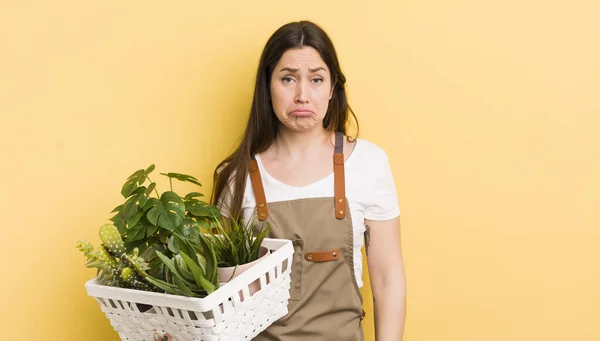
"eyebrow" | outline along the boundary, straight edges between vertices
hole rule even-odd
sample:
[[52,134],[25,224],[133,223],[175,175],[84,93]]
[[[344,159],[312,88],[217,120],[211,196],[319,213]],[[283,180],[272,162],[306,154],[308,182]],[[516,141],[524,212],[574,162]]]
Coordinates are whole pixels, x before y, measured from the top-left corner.
[[[295,73],[299,71],[299,69],[297,68],[296,68],[285,67],[280,70],[280,72],[288,71],[287,72]],[[310,69],[309,67],[309,71],[312,73],[314,73],[321,70],[325,71],[327,70],[323,67],[316,67],[318,68]]]

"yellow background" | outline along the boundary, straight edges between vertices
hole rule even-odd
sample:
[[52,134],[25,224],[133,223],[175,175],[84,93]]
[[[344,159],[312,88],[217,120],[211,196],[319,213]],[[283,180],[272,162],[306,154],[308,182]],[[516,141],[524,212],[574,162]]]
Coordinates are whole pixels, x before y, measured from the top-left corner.
[[[403,213],[403,246],[408,282],[407,341],[600,340],[600,248],[600,46],[599,1],[477,1],[270,1],[10,1],[0,1],[0,180],[2,244],[0,248],[1,298],[0,321],[3,338],[14,340],[118,340],[96,302],[84,292],[84,284],[95,272],[83,267],[84,257],[73,245],[82,237],[98,243],[97,228],[108,219],[110,210],[122,201],[119,190],[127,175],[154,162],[158,171],[192,173],[204,184],[203,193],[210,193],[212,168],[229,152],[241,132],[248,111],[258,57],[269,35],[284,22],[306,18],[321,24],[334,39],[347,78],[351,103],[361,121],[361,136],[382,146],[390,156]],[[371,306],[365,332],[372,335]]]

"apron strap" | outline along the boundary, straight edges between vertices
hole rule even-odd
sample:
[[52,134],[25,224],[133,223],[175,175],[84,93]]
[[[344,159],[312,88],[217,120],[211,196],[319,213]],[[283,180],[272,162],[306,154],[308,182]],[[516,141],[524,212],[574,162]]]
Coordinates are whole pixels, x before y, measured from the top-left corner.
[[[346,216],[346,205],[345,182],[344,156],[343,151],[343,133],[338,131],[335,137],[334,170],[334,189],[335,211],[335,217],[338,219],[344,219]],[[265,221],[268,217],[268,208],[264,188],[257,161],[254,156],[251,156],[251,160],[248,168],[254,194],[256,199],[258,216],[258,221]]]
[[345,183],[344,158],[343,149],[343,133],[338,131],[336,134],[335,144],[334,163],[334,188],[335,210],[335,216],[337,219],[341,219],[345,218],[346,214],[346,206]]
[[257,205],[258,217],[259,221],[265,221],[268,217],[268,210],[266,198],[264,188],[257,161],[253,155],[249,165],[249,173]]

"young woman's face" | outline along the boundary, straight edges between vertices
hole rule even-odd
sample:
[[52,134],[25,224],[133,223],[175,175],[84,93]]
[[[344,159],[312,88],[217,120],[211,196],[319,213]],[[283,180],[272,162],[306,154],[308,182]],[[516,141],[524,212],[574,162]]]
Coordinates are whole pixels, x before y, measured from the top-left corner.
[[295,48],[285,52],[275,67],[271,76],[270,91],[272,106],[275,113],[280,122],[288,129],[299,132],[306,131],[322,127],[322,123],[328,108],[329,102],[333,93],[333,86],[329,69],[316,49],[310,47]]

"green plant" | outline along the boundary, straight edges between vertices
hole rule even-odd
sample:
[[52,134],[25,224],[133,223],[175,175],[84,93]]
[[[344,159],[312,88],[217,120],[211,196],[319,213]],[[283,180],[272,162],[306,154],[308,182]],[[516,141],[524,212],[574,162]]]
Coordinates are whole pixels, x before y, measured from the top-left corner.
[[[198,239],[199,228],[211,228],[214,223],[221,216],[220,212],[216,207],[198,199],[204,195],[198,192],[191,192],[182,197],[173,191],[173,179],[201,186],[197,179],[189,175],[177,173],[159,173],[169,178],[170,190],[159,194],[155,183],[149,177],[156,167],[152,165],[145,169],[139,169],[128,177],[121,190],[121,194],[127,200],[112,211],[116,214],[110,219],[118,229],[125,243],[126,250],[129,251],[138,246],[141,252],[157,243],[169,246],[174,242],[171,237],[174,232],[192,239]],[[170,247],[171,251],[176,252],[177,247]],[[151,196],[153,192],[156,197]]]
[[263,223],[260,229],[255,232],[253,228],[251,218],[247,224],[241,219],[225,219],[215,219],[215,233],[205,235],[205,237],[212,246],[216,255],[219,267],[230,267],[250,263],[258,258],[261,245],[265,237],[267,237],[271,230],[269,225]]
[[126,201],[113,210],[112,224],[105,224],[100,229],[101,244],[96,251],[87,240],[79,241],[76,246],[87,258],[86,267],[97,267],[97,277],[101,284],[152,291],[161,291],[173,294],[196,297],[202,297],[214,291],[219,286],[216,257],[211,245],[201,236],[201,228],[210,229],[221,219],[221,214],[216,207],[198,199],[204,195],[198,192],[192,192],[182,197],[173,191],[173,179],[202,186],[197,179],[188,175],[177,173],[160,173],[169,178],[170,190],[160,194],[156,188],[156,183],[148,178],[155,168],[153,164],[148,168],[138,170],[129,176],[120,191]]

